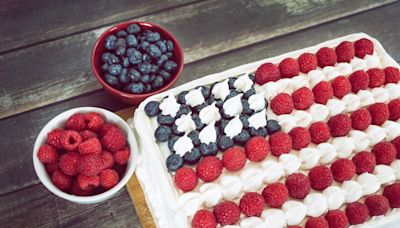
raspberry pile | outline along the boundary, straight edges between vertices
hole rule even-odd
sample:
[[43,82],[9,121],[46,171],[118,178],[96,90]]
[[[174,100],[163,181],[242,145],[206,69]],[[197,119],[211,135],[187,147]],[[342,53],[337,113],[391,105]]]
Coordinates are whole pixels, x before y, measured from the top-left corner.
[[77,113],[70,116],[65,124],[65,129],[57,128],[48,133],[45,144],[40,147],[37,154],[40,161],[44,163],[47,172],[55,186],[67,193],[80,196],[87,196],[99,194],[110,189],[116,185],[124,174],[130,157],[130,150],[126,140],[125,134],[114,124],[106,122],[101,114],[93,112],[88,113]]

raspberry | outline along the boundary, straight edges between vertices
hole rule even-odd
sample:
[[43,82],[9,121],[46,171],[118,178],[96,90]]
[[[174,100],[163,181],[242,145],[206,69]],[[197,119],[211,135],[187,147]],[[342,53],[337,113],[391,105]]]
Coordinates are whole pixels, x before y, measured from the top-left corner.
[[293,173],[295,174],[290,174],[286,179],[285,184],[288,190],[290,196],[297,199],[303,199],[307,196],[310,191],[310,182],[308,178],[304,174],[298,173]]
[[255,161],[255,162],[264,160],[264,159],[269,153],[270,147],[268,142],[264,137],[260,136],[256,136],[251,138],[250,138],[245,145],[245,151],[247,158],[251,161]]
[[312,124],[311,125],[309,129],[309,130],[311,138],[311,142],[318,144],[328,141],[331,135],[330,134],[329,128],[327,124],[322,122],[316,122]]
[[196,187],[198,180],[196,173],[190,168],[186,167],[182,167],[177,170],[174,177],[174,181],[177,188],[183,191],[190,191],[194,189]]
[[269,185],[263,189],[262,194],[267,205],[274,208],[280,208],[283,204],[288,198],[288,190],[284,184],[278,182]]
[[52,146],[58,150],[62,149],[61,139],[64,133],[64,130],[57,128],[47,134],[46,144],[47,142],[47,144]]
[[255,82],[260,85],[262,85],[268,82],[272,81],[276,81],[280,79],[281,75],[279,68],[275,65],[271,63],[265,63],[260,66],[255,73]]
[[355,93],[356,93],[361,90],[365,90],[368,88],[369,84],[369,76],[366,72],[362,70],[359,70],[354,72],[349,76],[349,80],[352,86],[352,92]]
[[80,154],[83,155],[94,154],[98,155],[101,154],[102,150],[102,147],[100,141],[96,138],[90,138],[80,144],[79,143],[78,149]]
[[238,206],[233,202],[229,201],[224,201],[226,202],[222,202],[215,206],[213,213],[218,223],[219,223],[223,226],[228,225],[232,225],[236,223],[239,219],[240,215],[240,210]]
[[65,131],[63,136],[61,138],[61,143],[64,149],[65,149],[68,151],[75,151],[78,149],[78,145],[81,143],[82,139],[78,132],[70,130],[66,131]]
[[383,70],[376,68],[374,68],[367,71],[367,72],[369,76],[369,88],[373,88],[382,86],[384,84],[385,80],[385,74]]
[[282,60],[279,65],[280,72],[282,76],[282,78],[291,78],[298,75],[299,73],[299,65],[297,61],[295,59],[291,58],[287,58],[283,60]]
[[377,103],[373,104],[368,107],[368,111],[370,112],[371,116],[371,123],[375,125],[381,125],[388,119],[390,115],[389,110],[387,105],[383,103]]
[[39,149],[37,155],[40,161],[44,163],[53,163],[57,161],[58,159],[58,155],[57,150],[53,147],[49,145],[45,144],[46,145],[42,145]]
[[353,225],[361,224],[365,222],[368,219],[369,215],[368,209],[367,206],[362,203],[358,202],[352,202],[354,203],[349,203],[346,208],[346,213],[349,223]]
[[383,194],[388,200],[391,208],[400,208],[400,183],[394,183],[389,185],[384,188]]
[[400,159],[400,136],[397,137],[393,140],[391,142],[395,147],[397,152],[396,155],[397,158]]
[[306,147],[310,144],[311,140],[311,138],[310,134],[308,130],[302,127],[294,127],[289,133],[290,136],[292,140],[292,148],[298,150],[299,150]]
[[103,154],[102,152],[101,157],[103,165],[103,169],[105,169],[113,167],[114,163],[114,159],[113,155],[109,152],[107,151],[103,151]]
[[269,142],[271,150],[271,153],[275,156],[279,156],[283,154],[289,153],[292,148],[292,140],[289,134],[288,134],[281,131],[275,133],[269,137]]
[[389,164],[392,163],[393,160],[395,160],[397,151],[396,150],[395,146],[392,143],[388,142],[381,142],[372,147],[374,148],[372,148],[371,152],[375,155],[377,164],[391,165]]
[[45,165],[45,168],[48,174],[51,175],[53,174],[56,169],[58,169],[59,165],[57,162],[53,162],[55,163],[49,163]]
[[245,166],[246,160],[246,155],[243,149],[239,147],[233,147],[226,150],[223,155],[222,160],[224,167],[229,171],[237,171],[241,169]]
[[346,180],[350,180],[354,176],[356,168],[352,161],[348,159],[339,159],[335,161],[334,161],[330,168],[334,179],[338,182],[342,183],[343,182]]
[[55,170],[53,174],[51,179],[54,185],[60,189],[63,190],[67,190],[71,187],[72,183],[72,178],[69,176],[65,174],[58,170]]
[[303,87],[298,89],[292,94],[292,99],[294,104],[294,108],[300,110],[305,110],[311,107],[311,106],[314,102],[314,95],[312,91],[309,88]]
[[374,51],[374,46],[373,42],[365,38],[361,38],[363,39],[358,40],[354,43],[355,53],[356,56],[360,58],[364,58],[364,56],[368,54],[368,55],[372,55]]
[[388,103],[389,117],[390,120],[395,121],[399,119],[400,117],[400,99],[394,99]]
[[336,228],[346,228],[349,226],[349,222],[348,221],[345,213],[339,210],[331,210],[325,215],[325,219],[326,219],[329,225],[329,227]]
[[400,79],[400,73],[399,69],[398,69],[394,67],[388,67],[384,69],[385,77],[385,84],[392,83],[397,83]]
[[372,119],[370,112],[366,109],[363,109],[363,108],[353,112],[350,117],[351,119],[352,127],[353,129],[363,131],[367,129],[371,123]]
[[210,182],[216,180],[221,174],[223,166],[222,161],[216,157],[208,156],[209,157],[204,157],[198,164],[196,168],[197,174],[199,178],[205,182]]
[[65,128],[69,130],[80,131],[86,130],[87,127],[84,119],[84,115],[80,113],[76,113],[69,117],[66,123]]
[[355,52],[354,47],[352,43],[347,41],[342,41],[335,49],[335,50],[337,57],[337,61],[340,62],[345,62],[349,63],[354,57],[355,56]]
[[97,134],[92,131],[88,130],[84,130],[84,131],[79,132],[80,136],[81,136],[82,140],[86,140],[92,138],[98,138]]
[[370,217],[371,216],[375,216],[384,215],[389,209],[389,202],[387,198],[385,196],[381,195],[372,195],[374,196],[370,196],[365,199],[365,204],[368,208]]
[[117,150],[119,151],[114,152],[114,160],[115,164],[120,165],[125,165],[129,160],[130,155],[130,151],[129,148],[124,148],[121,150]]
[[78,184],[80,188],[81,189],[85,191],[91,191],[97,188],[100,184],[100,179],[98,175],[94,176],[90,176],[78,175],[77,179],[76,179]]
[[363,151],[358,153],[352,158],[353,164],[354,164],[356,168],[355,172],[359,175],[366,172],[371,173],[372,173],[376,165],[376,159],[374,154],[369,152]]
[[213,213],[207,210],[203,209],[196,212],[191,223],[192,227],[193,228],[215,228],[217,227],[217,223]]
[[294,107],[293,101],[291,96],[285,93],[280,93],[271,100],[270,106],[273,112],[278,115],[286,114],[290,114],[292,111]]
[[99,113],[93,112],[89,112],[91,113],[87,113],[84,115],[84,119],[87,124],[87,128],[92,131],[98,131],[104,123],[104,119]]
[[76,180],[72,185],[71,190],[71,194],[79,196],[88,196],[93,195],[93,191],[85,191],[80,188],[78,183]]
[[323,217],[309,217],[305,225],[305,228],[329,228],[329,226],[327,220]]
[[111,152],[116,151],[121,149],[125,146],[126,140],[124,133],[119,129],[116,127],[111,127],[103,137],[102,136],[101,142],[102,146],[108,150],[113,151]]
[[242,196],[240,200],[239,207],[240,207],[240,211],[248,217],[256,216],[259,217],[264,208],[264,203],[265,205],[264,199],[261,195],[255,192],[249,192]]
[[86,156],[81,156],[81,159],[78,161],[77,166],[76,166],[79,173],[84,175],[87,176],[94,176],[98,174],[99,174],[103,167],[103,165],[101,157],[97,155],[84,155]]
[[99,176],[100,178],[100,184],[103,188],[107,190],[110,189],[116,185],[119,181],[119,176],[117,172],[115,170],[111,169],[105,169],[101,171]]
[[70,176],[75,176],[78,174],[77,165],[78,162],[80,158],[79,154],[74,152],[70,152],[61,156],[60,159],[59,166],[62,172]]
[[331,172],[330,169],[325,166],[316,166],[311,169],[308,175],[310,182],[312,188],[318,191],[322,191],[323,190],[331,185],[333,181],[333,177]]
[[316,84],[312,90],[314,97],[315,102],[321,104],[326,104],[328,100],[332,98],[333,96],[333,90],[331,84],[327,82],[323,81],[322,81],[317,84],[317,86]]
[[330,131],[331,136],[336,137],[343,136],[347,135],[350,130],[352,125],[350,117],[345,114],[339,114],[334,116],[329,119],[328,124]]
[[351,92],[351,84],[348,78],[344,76],[339,76],[332,80],[331,84],[333,91],[334,96],[338,98],[341,98]]
[[319,49],[316,55],[318,62],[318,66],[322,68],[326,66],[333,66],[337,62],[337,58],[335,50],[331,48],[326,47],[322,47],[324,48]]
[[104,123],[100,128],[97,133],[98,133],[99,138],[102,138],[108,131],[109,130],[112,128],[117,128],[117,126],[113,124],[108,123]]
[[300,68],[300,71],[304,73],[308,73],[309,71],[314,70],[317,68],[317,58],[314,54],[308,53],[303,53],[303,54],[299,56],[297,60]]

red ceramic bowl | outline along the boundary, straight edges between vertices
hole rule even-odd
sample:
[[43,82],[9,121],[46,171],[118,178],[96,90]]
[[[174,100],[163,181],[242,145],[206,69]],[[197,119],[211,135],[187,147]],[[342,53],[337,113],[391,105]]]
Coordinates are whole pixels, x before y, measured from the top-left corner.
[[[176,38],[165,29],[158,25],[153,23],[136,21],[128,21],[116,25],[110,28],[103,33],[97,40],[93,48],[91,58],[92,70],[98,81],[103,85],[104,89],[112,95],[116,97],[124,102],[129,104],[136,105],[148,97],[166,90],[172,86],[177,80],[183,68],[183,53],[181,48]],[[136,23],[143,29],[148,29],[154,31],[159,32],[163,39],[171,40],[174,45],[173,57],[172,58],[178,65],[177,69],[171,80],[163,87],[155,91],[149,93],[139,94],[132,94],[123,92],[112,87],[105,82],[103,78],[103,73],[101,69],[102,62],[101,59],[101,55],[106,51],[104,46],[105,40],[108,35],[114,34],[118,31],[122,29],[126,29],[131,23]]]

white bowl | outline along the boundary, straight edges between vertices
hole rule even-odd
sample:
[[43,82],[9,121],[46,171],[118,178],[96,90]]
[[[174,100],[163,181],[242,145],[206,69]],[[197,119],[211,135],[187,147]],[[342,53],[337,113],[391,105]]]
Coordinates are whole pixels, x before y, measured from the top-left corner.
[[[39,179],[46,188],[54,194],[69,201],[80,204],[89,204],[98,203],[107,200],[117,193],[120,189],[124,187],[134,172],[136,166],[138,154],[138,148],[136,139],[132,131],[126,122],[116,114],[104,109],[93,107],[80,107],[78,108],[70,109],[56,116],[45,125],[38,135],[33,148],[33,160],[34,168]],[[40,146],[44,144],[48,133],[56,128],[62,128],[70,116],[76,113],[86,113],[88,112],[96,112],[101,114],[105,119],[108,122],[116,124],[125,134],[130,148],[131,153],[124,176],[120,180],[118,184],[112,188],[100,194],[91,196],[77,196],[66,193],[59,189],[52,183],[51,178],[48,174],[43,163],[38,159],[37,154]]]

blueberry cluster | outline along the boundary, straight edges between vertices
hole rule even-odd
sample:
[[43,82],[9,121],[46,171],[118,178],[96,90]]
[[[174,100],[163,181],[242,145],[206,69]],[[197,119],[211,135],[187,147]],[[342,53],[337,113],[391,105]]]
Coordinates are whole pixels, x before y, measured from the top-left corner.
[[101,57],[103,64],[101,67],[104,73],[104,79],[110,86],[128,93],[139,94],[148,93],[161,88],[170,81],[178,66],[173,59],[173,55],[174,45],[172,41],[163,39],[158,32],[147,30],[142,30],[138,24],[130,24],[127,29],[120,30],[114,34],[108,36],[105,41],[104,45],[107,51],[103,53]]

